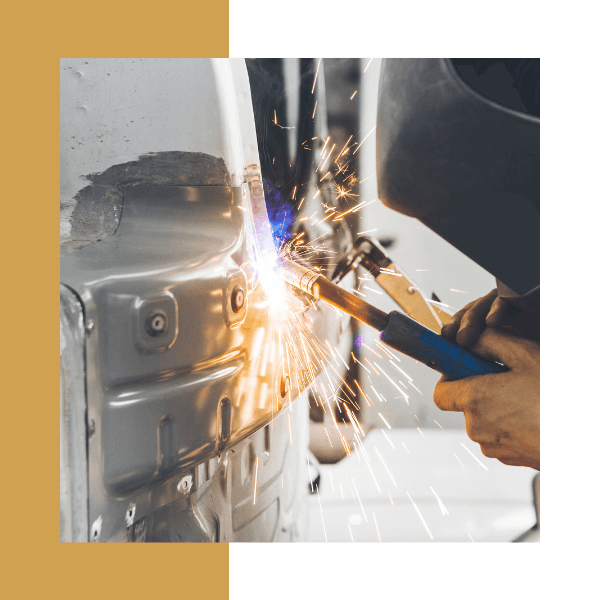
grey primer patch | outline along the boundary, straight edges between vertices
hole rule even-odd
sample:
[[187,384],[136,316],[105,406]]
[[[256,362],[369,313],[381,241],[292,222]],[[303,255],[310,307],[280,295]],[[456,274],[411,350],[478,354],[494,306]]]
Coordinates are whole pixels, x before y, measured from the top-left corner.
[[123,207],[124,187],[139,185],[176,186],[230,186],[230,176],[224,159],[203,153],[167,151],[141,155],[138,160],[112,166],[104,172],[85,176],[91,182],[76,194],[73,200],[74,207],[71,212],[66,204],[61,206],[61,219],[68,219],[70,226],[70,235],[61,238],[61,257],[73,251],[102,240],[114,234],[119,224]]

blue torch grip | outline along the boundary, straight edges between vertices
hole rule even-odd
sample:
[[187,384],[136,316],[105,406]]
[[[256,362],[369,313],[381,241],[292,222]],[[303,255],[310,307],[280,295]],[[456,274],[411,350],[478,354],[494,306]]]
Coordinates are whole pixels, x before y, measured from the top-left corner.
[[454,380],[465,378],[471,376],[505,372],[509,369],[501,364],[484,359],[430,330],[411,318],[396,311],[392,311],[389,315],[388,325],[380,334],[380,339],[389,346],[407,355]]

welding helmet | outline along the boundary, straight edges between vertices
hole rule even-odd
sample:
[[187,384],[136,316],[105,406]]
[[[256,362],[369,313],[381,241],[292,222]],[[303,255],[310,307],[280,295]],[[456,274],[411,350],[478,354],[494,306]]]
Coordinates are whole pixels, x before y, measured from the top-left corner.
[[500,295],[539,305],[540,259],[540,180],[539,59],[429,59],[385,59],[382,64],[379,89],[377,124],[377,172],[379,197],[385,205],[408,216],[415,217],[496,277]]

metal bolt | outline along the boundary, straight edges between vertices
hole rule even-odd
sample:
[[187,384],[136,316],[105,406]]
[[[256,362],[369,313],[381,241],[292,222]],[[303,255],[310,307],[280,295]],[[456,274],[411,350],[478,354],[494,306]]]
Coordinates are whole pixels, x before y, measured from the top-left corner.
[[239,312],[243,307],[245,299],[245,292],[240,286],[236,286],[232,291],[231,300],[231,305],[234,312]]
[[186,495],[191,492],[192,484],[192,477],[193,476],[189,475],[182,478],[179,482],[177,486],[177,491]]
[[415,289],[413,286],[409,286],[407,289],[407,292],[410,294],[414,294],[416,290]]
[[94,522],[92,525],[91,532],[91,541],[93,542],[97,542],[99,541],[102,524],[102,518],[100,515]]
[[282,398],[286,397],[289,391],[291,382],[289,376],[288,376],[284,374],[281,379],[280,386],[280,393]]
[[133,524],[135,515],[136,507],[135,503],[131,503],[128,508],[126,512],[126,523],[127,527],[129,527]]
[[165,333],[168,327],[168,318],[165,312],[161,310],[155,310],[146,320],[145,325],[145,329],[148,334],[153,337],[159,336]]

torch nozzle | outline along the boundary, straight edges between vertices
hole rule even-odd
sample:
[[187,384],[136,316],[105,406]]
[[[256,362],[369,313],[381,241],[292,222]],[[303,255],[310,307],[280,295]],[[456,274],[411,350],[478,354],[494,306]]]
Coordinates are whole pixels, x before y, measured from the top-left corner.
[[321,275],[290,259],[280,259],[277,270],[281,277],[289,284],[299,289],[318,299],[318,286],[315,291],[315,284]]
[[309,294],[317,299],[321,299],[363,322],[379,331],[385,329],[388,319],[387,314],[326,279],[324,276],[290,259],[281,259],[278,268],[279,275],[289,284]]

